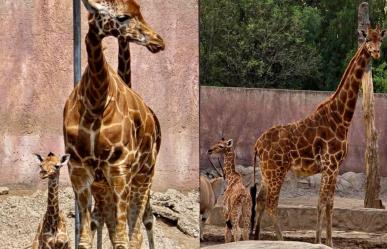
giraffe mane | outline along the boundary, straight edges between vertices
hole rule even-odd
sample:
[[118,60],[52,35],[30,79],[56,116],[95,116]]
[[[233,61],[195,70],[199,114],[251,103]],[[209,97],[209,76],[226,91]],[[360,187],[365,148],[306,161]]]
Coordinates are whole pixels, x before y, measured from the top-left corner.
[[336,91],[327,99],[321,103],[319,105],[316,110],[319,110],[329,102],[333,99],[335,99],[337,95],[341,90],[348,75],[354,64],[354,62],[357,58],[365,46],[365,41],[358,49],[354,56],[353,56],[344,73],[341,79],[338,87]]

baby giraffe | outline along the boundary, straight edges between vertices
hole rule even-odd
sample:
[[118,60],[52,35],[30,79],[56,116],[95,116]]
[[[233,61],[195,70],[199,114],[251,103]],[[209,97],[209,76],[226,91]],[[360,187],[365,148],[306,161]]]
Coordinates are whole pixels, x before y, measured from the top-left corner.
[[252,201],[250,195],[243,184],[241,175],[235,171],[235,154],[233,146],[233,139],[227,140],[222,139],[211,147],[208,151],[210,155],[214,153],[219,154],[224,154],[224,170],[227,183],[226,192],[225,190],[223,203],[224,207],[226,223],[225,238],[225,243],[231,242],[233,235],[235,243],[240,239],[239,230],[240,223],[243,227],[242,237],[244,241],[249,239],[249,233]]
[[46,158],[43,158],[40,154],[35,154],[39,162],[40,170],[40,179],[48,179],[48,199],[47,210],[43,218],[38,227],[37,233],[32,245],[32,249],[71,249],[70,240],[67,232],[65,218],[63,212],[59,208],[58,196],[59,174],[62,167],[68,163],[70,156],[68,153],[59,158],[50,152]]

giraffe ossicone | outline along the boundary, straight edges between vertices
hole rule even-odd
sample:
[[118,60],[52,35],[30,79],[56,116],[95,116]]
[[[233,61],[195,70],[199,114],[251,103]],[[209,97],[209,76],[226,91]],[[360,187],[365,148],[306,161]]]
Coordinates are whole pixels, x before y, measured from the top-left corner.
[[67,164],[70,158],[70,155],[66,154],[60,157],[55,156],[51,151],[46,157],[43,157],[39,154],[35,154],[40,168],[39,175],[41,179],[48,179],[48,190],[47,209],[42,220],[39,224],[34,240],[32,244],[32,249],[71,249],[71,242],[67,230],[65,217],[62,210],[59,207],[59,198],[58,194],[59,188],[59,183],[60,169]]
[[[107,64],[102,47],[103,38],[110,36],[147,47],[153,54],[163,50],[165,46],[161,37],[149,27],[142,16],[138,4],[133,0],[82,0],[89,13],[89,30],[85,38],[88,62],[80,82],[70,95],[66,103],[64,113],[64,133],[66,150],[71,156],[69,171],[71,181],[79,208],[80,214],[80,238],[79,249],[92,249],[92,235],[98,224],[92,222],[102,221],[111,214],[105,208],[104,203],[107,199],[114,200],[109,204],[114,212],[113,219],[107,223],[110,238],[114,249],[140,248],[142,243],[141,224],[150,212],[149,195],[155,168],[156,158],[160,148],[161,138],[161,131],[159,122],[153,111],[147,106],[139,95],[129,88],[117,73]],[[93,196],[95,200],[95,212],[91,213],[87,205]],[[144,221],[149,227],[152,222]]]
[[326,244],[332,247],[332,213],[335,188],[339,168],[346,156],[348,140],[347,139],[348,131],[355,109],[359,90],[364,72],[367,68],[371,59],[379,59],[381,43],[385,35],[385,31],[378,27],[361,32],[364,36],[365,42],[360,46],[347,67],[337,89],[334,94],[318,106],[316,110],[300,121],[284,125],[274,126],[263,133],[256,142],[254,149],[255,153],[254,160],[259,159],[262,180],[260,189],[257,198],[256,214],[255,239],[259,239],[260,233],[260,224],[265,208],[273,222],[278,239],[283,240],[282,233],[277,218],[277,210],[280,190],[287,172],[291,170],[297,175],[307,176],[315,174],[322,173],[318,205],[317,210],[316,243],[321,243],[321,234],[324,209],[326,214]]

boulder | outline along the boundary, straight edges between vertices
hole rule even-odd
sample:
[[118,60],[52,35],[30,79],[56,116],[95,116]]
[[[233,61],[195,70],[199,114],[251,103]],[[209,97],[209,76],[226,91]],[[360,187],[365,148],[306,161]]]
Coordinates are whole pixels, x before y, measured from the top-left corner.
[[151,203],[153,212],[157,217],[161,217],[167,220],[171,223],[176,225],[179,230],[186,234],[195,238],[199,236],[199,203],[199,195],[197,191],[191,192],[186,195],[178,191],[173,189],[169,189],[164,193],[151,193]]
[[9,188],[5,187],[0,187],[0,195],[5,195],[9,194]]

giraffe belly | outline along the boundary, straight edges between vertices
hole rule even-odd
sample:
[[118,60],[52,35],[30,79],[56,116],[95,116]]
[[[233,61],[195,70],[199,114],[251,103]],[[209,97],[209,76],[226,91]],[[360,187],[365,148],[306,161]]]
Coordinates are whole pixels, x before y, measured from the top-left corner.
[[303,160],[298,160],[297,159],[298,163],[293,163],[291,166],[291,171],[297,176],[310,176],[321,172],[321,168],[319,164],[312,159],[301,159]]

